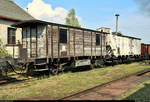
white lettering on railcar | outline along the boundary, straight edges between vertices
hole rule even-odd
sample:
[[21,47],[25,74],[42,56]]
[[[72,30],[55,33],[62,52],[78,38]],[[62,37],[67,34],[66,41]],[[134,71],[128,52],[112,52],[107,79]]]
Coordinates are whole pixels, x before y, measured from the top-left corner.
[[75,63],[75,65],[76,67],[89,65],[91,64],[91,61],[89,60],[77,60]]

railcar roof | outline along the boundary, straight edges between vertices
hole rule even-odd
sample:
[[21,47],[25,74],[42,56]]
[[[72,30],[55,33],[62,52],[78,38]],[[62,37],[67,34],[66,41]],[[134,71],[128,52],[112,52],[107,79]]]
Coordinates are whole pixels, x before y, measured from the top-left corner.
[[27,20],[22,22],[21,22],[11,25],[14,27],[18,27],[23,28],[21,27],[29,26],[31,24],[48,24],[52,25],[57,26],[67,27],[77,29],[88,31],[97,32],[98,33],[109,34],[111,33],[103,32],[99,31],[90,29],[77,27],[65,25],[56,23],[49,22],[40,20]]
[[116,32],[112,32],[113,35],[115,35],[128,38],[141,40],[141,38],[139,38],[128,36],[124,35],[120,33],[116,34]]
[[[99,31],[90,29],[77,27],[65,25],[56,23],[49,22],[40,20],[28,20],[20,22],[19,22],[12,25],[14,27],[20,27],[20,28],[28,26],[32,24],[47,24],[45,25],[50,24],[51,25],[58,26],[67,27],[77,29],[88,31],[97,32],[98,33],[109,34],[111,33],[103,32]],[[141,40],[140,38],[136,38],[134,37],[122,35],[117,35],[120,36],[129,38]]]
[[150,44],[141,43],[143,44],[141,45],[150,46]]
[[125,37],[133,39],[141,40],[141,38],[139,38],[128,36],[123,35],[119,35],[117,36]]

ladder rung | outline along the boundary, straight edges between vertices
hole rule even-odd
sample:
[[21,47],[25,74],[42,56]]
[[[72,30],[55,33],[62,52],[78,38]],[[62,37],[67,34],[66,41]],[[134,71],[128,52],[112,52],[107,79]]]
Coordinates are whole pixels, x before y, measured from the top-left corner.
[[49,69],[35,69],[37,70],[33,70],[37,72],[42,71],[47,71]]

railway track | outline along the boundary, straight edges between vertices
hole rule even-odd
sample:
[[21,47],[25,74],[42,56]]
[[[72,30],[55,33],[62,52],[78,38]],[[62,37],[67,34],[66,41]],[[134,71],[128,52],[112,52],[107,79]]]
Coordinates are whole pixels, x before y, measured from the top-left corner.
[[[69,95],[65,97],[58,99],[59,100],[108,100],[106,99],[111,100],[127,91],[128,90],[132,88],[133,88],[134,85],[138,85],[143,82],[149,79],[150,79],[150,75],[148,76],[146,76],[144,75],[150,72],[150,67],[149,69],[143,70],[143,71],[128,75],[124,77],[108,82],[91,88],[74,94]],[[131,87],[130,85],[131,83]]]
[[[9,84],[14,84],[21,83],[27,81],[31,81],[36,78],[33,77],[29,78],[28,76],[27,78],[21,79],[17,80],[19,79],[13,78],[7,80],[3,79],[5,80],[0,80],[0,86],[5,86]],[[16,74],[12,75],[9,75],[8,77],[16,75]],[[37,77],[37,79],[40,79],[40,77]]]
[[6,80],[1,80],[0,82],[0,86],[5,86],[9,84],[15,84],[20,83],[31,80],[34,78],[30,78],[28,79],[18,80],[16,79],[8,81]]

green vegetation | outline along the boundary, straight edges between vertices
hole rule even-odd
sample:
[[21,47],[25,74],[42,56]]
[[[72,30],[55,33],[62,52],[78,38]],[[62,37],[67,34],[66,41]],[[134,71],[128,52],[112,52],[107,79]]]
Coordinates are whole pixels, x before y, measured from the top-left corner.
[[56,99],[61,98],[67,95],[74,93],[79,92],[92,87],[111,81],[122,77],[127,75],[135,73],[145,69],[150,68],[150,66],[142,63],[134,63],[126,65],[128,64],[119,65],[112,67],[110,67],[95,69],[88,71],[72,73],[61,74],[57,76],[50,76],[52,77],[39,80],[35,79],[22,83],[14,84],[10,84],[6,86],[0,87],[0,100],[10,100],[23,99],[21,98],[28,99],[34,99],[32,98],[39,99]]
[[76,16],[75,9],[71,9],[68,14],[67,18],[66,19],[66,25],[78,27],[81,27],[81,25],[80,25],[78,20]]
[[148,81],[147,81],[134,88],[122,95],[120,95],[122,96],[116,99],[118,100],[150,100],[150,93],[149,95],[150,91],[150,80]]
[[[4,45],[0,45],[0,56],[12,56],[9,54],[8,53],[6,50],[6,47]],[[1,39],[0,40],[0,44],[2,44]]]

